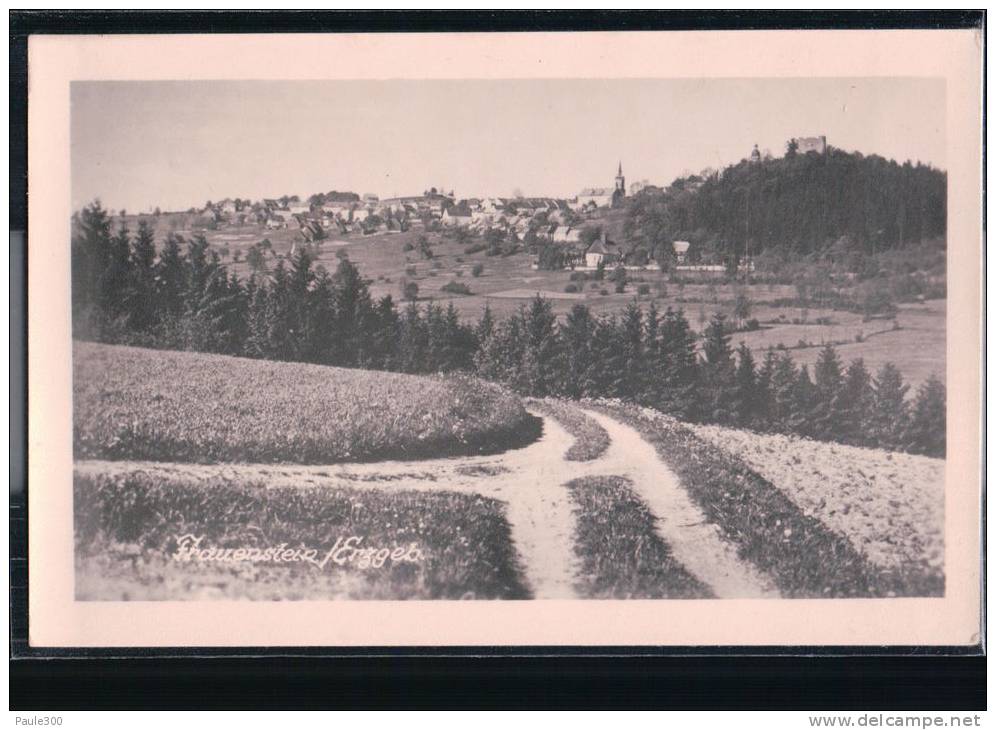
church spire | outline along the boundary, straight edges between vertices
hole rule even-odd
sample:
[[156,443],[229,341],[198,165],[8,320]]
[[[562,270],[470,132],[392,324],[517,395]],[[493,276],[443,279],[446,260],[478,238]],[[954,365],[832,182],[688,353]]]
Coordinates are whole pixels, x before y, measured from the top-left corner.
[[618,177],[622,177],[623,174],[621,165],[621,161],[620,159],[618,166],[618,170],[617,175]]

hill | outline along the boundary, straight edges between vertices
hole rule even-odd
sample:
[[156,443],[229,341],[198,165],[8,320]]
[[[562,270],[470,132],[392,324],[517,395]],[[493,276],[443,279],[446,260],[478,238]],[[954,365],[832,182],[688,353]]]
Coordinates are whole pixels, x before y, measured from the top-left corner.
[[705,178],[695,175],[675,180],[665,191],[655,187],[635,195],[629,203],[626,233],[632,244],[667,249],[673,239],[690,241],[689,259],[720,261],[744,255],[749,240],[751,256],[766,251],[802,255],[822,252],[842,240],[848,254],[871,254],[882,250],[907,247],[944,236],[946,227],[946,173],[923,164],[899,163],[881,157],[828,148],[826,153],[788,154],[783,158],[743,161]]
[[74,346],[74,445],[76,458],[123,459],[192,462],[267,462],[327,464],[347,461],[492,452],[530,441],[538,434],[519,399],[498,387],[464,376],[426,377],[294,363],[255,360],[225,356],[76,342]]

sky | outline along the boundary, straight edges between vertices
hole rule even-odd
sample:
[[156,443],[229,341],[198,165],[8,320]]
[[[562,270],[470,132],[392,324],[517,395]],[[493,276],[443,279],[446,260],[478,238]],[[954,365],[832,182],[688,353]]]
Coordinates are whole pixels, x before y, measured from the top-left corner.
[[137,212],[184,209],[228,197],[253,198],[345,190],[382,196],[416,195],[433,186],[467,197],[522,195],[572,197],[584,187],[611,186],[620,161],[628,183],[645,179],[664,186],[682,174],[730,165],[749,155],[754,144],[780,157],[789,138],[824,135],[833,147],[945,167],[945,89],[943,80],[902,78],[854,79],[698,79],[498,80],[73,82],[71,96],[72,192],[74,210],[98,197],[107,208]]

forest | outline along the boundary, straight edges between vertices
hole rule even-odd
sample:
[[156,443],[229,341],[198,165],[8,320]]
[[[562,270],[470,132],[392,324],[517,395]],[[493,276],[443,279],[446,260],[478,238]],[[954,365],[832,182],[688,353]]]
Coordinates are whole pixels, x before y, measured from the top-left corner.
[[828,147],[825,154],[796,152],[791,141],[784,157],[742,161],[719,172],[681,177],[665,189],[650,186],[631,198],[624,229],[628,241],[651,252],[659,260],[673,257],[669,242],[682,239],[692,244],[688,253],[690,262],[724,263],[767,251],[785,257],[821,254],[843,239],[854,252],[872,256],[886,250],[911,248],[926,241],[943,241],[946,229],[947,174],[926,164],[907,162],[901,164],[876,155],[866,156]]
[[487,309],[477,322],[462,321],[454,308],[412,301],[399,308],[389,295],[374,301],[358,268],[343,255],[333,273],[315,265],[306,249],[279,263],[269,275],[254,275],[244,282],[230,272],[201,235],[185,240],[172,233],[157,247],[151,227],[141,221],[133,234],[123,226],[114,232],[108,212],[95,202],[80,211],[72,241],[72,286],[74,339],[411,373],[469,371],[526,395],[623,399],[661,410],[683,420],[720,424],[936,456],[945,455],[945,386],[934,376],[911,395],[898,369],[889,363],[873,375],[859,359],[845,366],[831,345],[825,348],[813,370],[797,367],[788,352],[767,351],[759,362],[748,348],[730,349],[731,326],[717,314],[701,336],[692,331],[682,310],[629,307],[620,315],[596,315],[579,303],[560,322],[541,296],[499,321]]

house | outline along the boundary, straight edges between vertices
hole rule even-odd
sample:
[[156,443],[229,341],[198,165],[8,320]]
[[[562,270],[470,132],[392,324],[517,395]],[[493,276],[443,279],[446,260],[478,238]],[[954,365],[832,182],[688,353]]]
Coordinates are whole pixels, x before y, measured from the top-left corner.
[[278,200],[270,199],[263,199],[263,206],[268,210],[272,211],[280,209],[282,206]]
[[620,255],[613,245],[607,239],[603,231],[601,238],[592,243],[585,251],[585,265],[590,268],[597,268],[600,264],[609,265],[620,261]]
[[447,207],[442,214],[442,221],[444,225],[451,226],[469,226],[473,219],[472,212],[463,200],[460,204]]
[[301,228],[301,233],[306,241],[319,241],[325,239],[325,232],[322,226],[319,222],[301,217],[297,219]]
[[556,227],[553,236],[554,242],[563,243],[575,243],[581,241],[581,228],[565,226],[561,225]]
[[295,216],[300,215],[306,215],[310,213],[310,206],[298,204],[294,204],[287,207],[290,214]]
[[284,217],[278,214],[271,214],[269,218],[266,221],[266,228],[271,229],[280,229],[286,227],[286,221]]
[[679,265],[684,264],[689,247],[690,247],[690,243],[686,241],[674,241],[672,245],[676,256],[677,262]]

